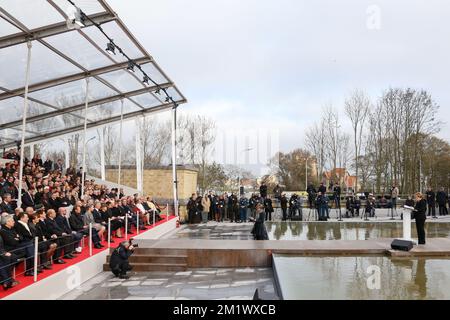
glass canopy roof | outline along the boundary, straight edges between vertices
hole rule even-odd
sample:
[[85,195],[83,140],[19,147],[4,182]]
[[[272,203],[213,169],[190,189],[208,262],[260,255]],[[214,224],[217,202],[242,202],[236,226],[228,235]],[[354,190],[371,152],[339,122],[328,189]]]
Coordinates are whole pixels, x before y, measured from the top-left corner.
[[[89,129],[120,121],[122,109],[124,119],[131,119],[150,113],[173,108],[173,104],[167,103],[164,94],[155,92],[157,88],[151,81],[149,85],[142,83],[142,73],[127,70],[128,62],[121,54],[110,55],[105,50],[108,39],[89,20],[85,20],[85,27],[78,29],[69,29],[67,22],[67,12],[74,7],[66,0],[0,0],[0,148],[12,147],[21,139],[21,135],[24,106],[25,81],[27,58],[27,40],[31,41],[32,45],[27,122],[25,134],[26,145],[82,131],[84,127],[86,88],[88,82],[88,107],[87,116]],[[188,102],[175,85],[138,41],[104,0],[74,0],[73,2],[93,21],[99,24],[108,36],[136,63],[162,88],[167,88],[167,92],[178,105]]]

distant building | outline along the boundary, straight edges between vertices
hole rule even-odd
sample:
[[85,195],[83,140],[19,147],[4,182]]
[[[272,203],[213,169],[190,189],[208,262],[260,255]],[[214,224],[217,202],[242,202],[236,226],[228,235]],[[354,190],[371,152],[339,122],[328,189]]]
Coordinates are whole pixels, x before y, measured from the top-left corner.
[[360,184],[356,185],[357,177],[352,175],[344,168],[337,168],[330,171],[323,172],[322,182],[329,188],[333,181],[334,185],[338,184],[346,190],[350,190],[357,191],[361,189]]

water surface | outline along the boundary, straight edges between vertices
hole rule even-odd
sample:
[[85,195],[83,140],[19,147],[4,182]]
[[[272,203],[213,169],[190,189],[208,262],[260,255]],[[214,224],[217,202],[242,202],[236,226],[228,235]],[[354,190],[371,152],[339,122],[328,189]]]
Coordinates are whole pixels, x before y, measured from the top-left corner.
[[[450,259],[435,259],[393,260],[387,257],[297,257],[278,255],[274,255],[275,267],[284,300],[413,300],[450,299]],[[379,282],[375,282],[373,266],[378,267],[380,272]]]
[[[270,240],[363,240],[385,238],[402,238],[402,222],[324,222],[266,222],[266,226]],[[450,238],[450,223],[426,223],[426,234],[428,238]],[[416,228],[414,223],[412,223],[412,237],[417,238]]]

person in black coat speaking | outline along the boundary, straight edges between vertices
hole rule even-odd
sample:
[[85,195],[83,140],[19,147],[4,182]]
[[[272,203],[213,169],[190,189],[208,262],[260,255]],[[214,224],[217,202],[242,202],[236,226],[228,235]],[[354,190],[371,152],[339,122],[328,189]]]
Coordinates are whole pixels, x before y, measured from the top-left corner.
[[415,199],[416,203],[415,205],[415,209],[413,212],[416,223],[416,227],[418,236],[418,244],[421,245],[425,245],[426,243],[425,225],[427,208],[427,200],[425,200],[423,194],[419,192],[415,194]]

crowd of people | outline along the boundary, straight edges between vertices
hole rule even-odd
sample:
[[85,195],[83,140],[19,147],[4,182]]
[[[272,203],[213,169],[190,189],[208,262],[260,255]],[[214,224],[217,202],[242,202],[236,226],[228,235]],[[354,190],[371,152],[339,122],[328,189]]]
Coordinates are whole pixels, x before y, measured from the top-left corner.
[[254,193],[249,197],[242,195],[239,197],[234,193],[229,194],[225,193],[219,195],[212,191],[209,192],[203,195],[192,194],[187,204],[188,219],[188,223],[206,223],[210,221],[222,222],[226,221],[239,223],[243,223],[256,218],[256,208],[257,204],[263,204],[265,211],[265,220],[272,220],[272,214],[274,211],[271,198],[262,196]]
[[[351,191],[343,195],[340,185],[331,183],[328,187],[322,182],[317,188],[310,184],[307,189],[305,198],[294,193],[289,198],[278,184],[272,191],[273,197],[269,197],[267,185],[261,183],[259,194],[253,193],[249,198],[244,194],[239,196],[234,193],[217,193],[210,191],[204,195],[192,194],[187,205],[188,223],[206,223],[210,221],[222,222],[226,221],[239,223],[259,219],[256,211],[257,203],[264,207],[265,221],[272,221],[275,206],[280,207],[282,214],[282,221],[293,220],[300,221],[304,219],[303,215],[305,207],[313,210],[319,221],[327,221],[330,217],[330,213],[333,208],[339,210],[339,216],[343,218],[352,218],[356,217],[375,218],[377,209],[391,209],[392,213],[398,211],[400,194],[399,189],[395,184],[390,190],[389,195],[376,197],[368,191],[358,195]],[[436,218],[436,208],[439,207],[439,215],[443,216],[448,215],[447,203],[450,207],[450,200],[448,195],[442,187],[436,195],[430,187],[425,196],[427,203],[427,215]],[[409,196],[403,200],[402,205],[414,205],[416,196]]]
[[19,284],[12,277],[12,269],[24,260],[24,276],[34,276],[34,261],[35,239],[38,238],[38,261],[37,272],[40,273],[52,268],[52,264],[63,264],[82,252],[82,241],[89,233],[92,225],[92,243],[95,248],[103,248],[107,239],[114,243],[114,238],[123,238],[127,221],[127,232],[131,233],[132,228],[144,230],[155,221],[161,220],[159,214],[163,209],[150,197],[124,196],[123,191],[115,188],[109,189],[103,185],[96,184],[94,180],[86,180],[84,184],[84,195],[81,194],[82,182],[82,168],[78,171],[71,167],[65,169],[61,158],[54,162],[48,159],[44,162],[37,153],[31,160],[24,159],[22,191],[19,204],[19,175],[20,157],[17,150],[9,150],[2,158],[10,160],[0,166],[0,284],[6,290]]

